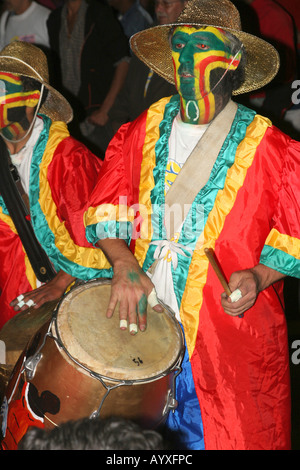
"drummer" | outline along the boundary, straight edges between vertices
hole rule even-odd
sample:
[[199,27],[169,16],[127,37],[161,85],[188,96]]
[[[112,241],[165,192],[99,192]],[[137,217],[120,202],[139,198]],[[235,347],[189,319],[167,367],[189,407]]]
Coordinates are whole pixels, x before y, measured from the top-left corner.
[[[155,295],[173,310],[185,333],[186,351],[181,373],[176,380],[178,407],[168,418],[168,427],[179,434],[187,449],[290,449],[290,400],[287,333],[283,306],[283,280],[286,275],[300,276],[299,180],[300,144],[282,133],[267,119],[233,101],[232,96],[260,88],[272,80],[279,68],[278,53],[268,43],[241,31],[239,14],[230,0],[190,0],[175,24],[150,28],[131,37],[132,51],[153,70],[176,85],[179,94],[157,102],[133,122],[122,126],[111,142],[85,217],[87,238],[103,250],[113,269],[111,301],[107,313],[110,318],[119,302],[121,327],[137,331],[146,329],[145,299],[156,306]],[[237,301],[226,295],[205,254],[205,248],[213,249]],[[170,202],[190,208],[174,228],[166,223],[166,211]]]
[[[85,280],[96,277],[99,272],[96,268],[102,261],[102,253],[86,241],[84,227],[82,221],[86,202],[95,184],[102,163],[79,142],[70,137],[67,126],[72,119],[73,113],[69,103],[49,84],[47,60],[43,52],[32,44],[16,41],[5,47],[0,53],[0,133],[9,152],[9,157],[20,193],[28,204],[25,212],[9,213],[4,200],[9,201],[3,193],[0,198],[0,293],[0,328],[19,311],[32,306],[37,309],[46,302],[60,298],[70,284],[77,278]],[[47,283],[40,279],[38,273],[34,271],[31,262],[31,255],[40,249],[40,245],[43,249],[50,261],[49,265],[52,269]],[[32,241],[30,252],[25,251],[23,243],[24,234],[18,233],[12,220],[13,215],[30,220],[37,240]]]

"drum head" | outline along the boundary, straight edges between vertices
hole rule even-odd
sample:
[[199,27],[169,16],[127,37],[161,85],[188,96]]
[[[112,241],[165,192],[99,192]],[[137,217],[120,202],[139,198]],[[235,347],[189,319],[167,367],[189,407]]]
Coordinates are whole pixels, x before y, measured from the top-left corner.
[[166,373],[177,363],[182,354],[183,342],[181,329],[173,314],[165,309],[163,313],[156,313],[148,304],[147,327],[145,332],[139,332],[133,337],[128,330],[120,330],[119,323],[119,313],[117,308],[112,318],[106,318],[106,312],[109,301],[111,288],[110,281],[96,280],[79,286],[68,293],[59,306],[57,315],[56,324],[57,333],[68,355],[88,369],[104,377],[114,380],[142,381],[153,380],[157,377]]

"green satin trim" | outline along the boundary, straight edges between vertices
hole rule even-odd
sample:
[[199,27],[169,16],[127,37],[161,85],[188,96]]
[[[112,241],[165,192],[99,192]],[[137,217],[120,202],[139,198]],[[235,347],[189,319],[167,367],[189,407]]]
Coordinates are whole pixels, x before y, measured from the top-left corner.
[[[39,172],[39,164],[43,155],[47,142],[49,134],[49,129],[51,124],[51,120],[47,116],[43,115],[39,115],[43,120],[44,127],[35,146],[33,151],[31,167],[30,172],[30,182],[29,195],[30,208],[32,223],[37,211],[33,209],[39,196],[39,190],[37,172]],[[3,209],[3,213],[9,215],[6,206],[1,195],[0,198],[0,204]]]
[[48,117],[43,115],[43,119],[44,127],[34,148],[32,159],[30,174],[30,184],[29,195],[31,218],[32,224],[36,235],[41,245],[49,257],[56,271],[63,270],[73,276],[80,279],[89,280],[99,277],[112,277],[111,269],[107,269],[99,270],[82,266],[71,261],[63,255],[55,245],[55,237],[47,222],[46,218],[42,210],[39,202],[40,194],[40,167],[49,136],[49,132],[51,125],[51,121]]
[[99,222],[96,224],[92,224],[86,227],[86,237],[89,243],[95,244],[98,240],[109,238],[116,238],[123,239],[128,245],[131,239],[132,233],[132,222],[104,221],[106,222]]
[[[255,117],[255,112],[239,104],[237,112],[230,131],[223,145],[214,165],[209,179],[207,183],[200,191],[193,202],[183,225],[178,242],[182,245],[194,250],[197,242],[202,233],[209,214],[214,206],[215,200],[219,190],[224,188],[225,181],[228,170],[233,165],[237,148],[240,143],[244,138],[248,127]],[[152,222],[153,226],[153,237],[151,241],[165,239],[166,235],[163,223],[164,217],[164,205],[165,201],[164,190],[164,179],[168,158],[169,151],[168,142],[171,131],[173,121],[179,110],[180,104],[179,99],[179,95],[175,95],[166,106],[163,119],[160,125],[160,137],[155,147],[156,153],[156,167],[154,173],[155,186],[152,191],[151,195],[151,199],[153,206]],[[185,256],[178,254],[178,265],[176,271],[172,270],[175,294],[179,305],[184,291],[188,272],[191,260],[191,256]],[[143,267],[144,271],[148,269],[154,261],[153,256],[156,246],[150,245]],[[185,254],[189,253],[185,250]]]
[[9,213],[5,204],[2,196],[0,194],[0,205],[2,209],[3,214],[8,215],[9,215]]
[[300,278],[300,260],[287,253],[283,251],[268,245],[265,245],[262,250],[260,258],[260,263],[265,265],[288,276]]
[[[164,226],[164,209],[165,197],[164,192],[165,172],[168,160],[169,152],[169,147],[168,142],[171,131],[173,120],[178,113],[180,108],[180,104],[179,95],[174,95],[166,105],[163,117],[159,127],[160,132],[160,136],[155,146],[156,161],[156,165],[153,171],[153,174],[155,185],[151,193],[152,212],[151,217],[151,221],[153,230],[152,241],[160,240],[166,238],[166,232]],[[154,245],[150,245],[143,265],[143,270],[147,271],[154,261],[153,256],[156,247]]]

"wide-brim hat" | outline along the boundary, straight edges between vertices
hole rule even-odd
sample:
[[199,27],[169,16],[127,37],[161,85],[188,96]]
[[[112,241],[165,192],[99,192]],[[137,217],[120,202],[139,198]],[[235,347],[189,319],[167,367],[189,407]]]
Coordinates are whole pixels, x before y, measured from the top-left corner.
[[263,87],[267,84],[274,78],[278,71],[280,63],[278,52],[272,45],[258,37],[242,31],[240,16],[236,7],[228,0],[189,0],[175,23],[157,26],[139,32],[132,36],[130,40],[131,49],[137,57],[145,63],[148,67],[171,83],[175,84],[172,60],[172,55],[169,38],[170,29],[176,26],[190,25],[199,28],[211,26],[222,29],[230,33],[240,40],[246,52],[246,58],[245,75],[244,80],[241,86],[232,93],[235,95],[255,90]]
[[45,54],[41,49],[30,43],[19,41],[13,41],[0,51],[0,72],[22,75],[36,80],[42,84],[48,91],[47,98],[38,112],[47,115],[52,121],[62,121],[69,123],[73,118],[73,111],[68,101],[57,91],[49,84],[49,75],[47,59]]

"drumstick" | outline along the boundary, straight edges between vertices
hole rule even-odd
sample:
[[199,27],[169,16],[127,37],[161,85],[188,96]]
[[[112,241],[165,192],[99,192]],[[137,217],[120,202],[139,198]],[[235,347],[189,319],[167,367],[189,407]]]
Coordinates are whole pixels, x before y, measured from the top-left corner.
[[205,248],[204,251],[214,270],[224,289],[228,297],[229,296],[231,295],[231,292],[227,283],[215,259],[214,254],[212,250],[208,248]]
[[[232,293],[220,269],[215,259],[214,255],[213,250],[209,249],[210,248],[205,248],[204,251],[215,272],[223,287],[228,297],[232,294]],[[241,314],[237,316],[240,318],[243,318],[244,314]]]

